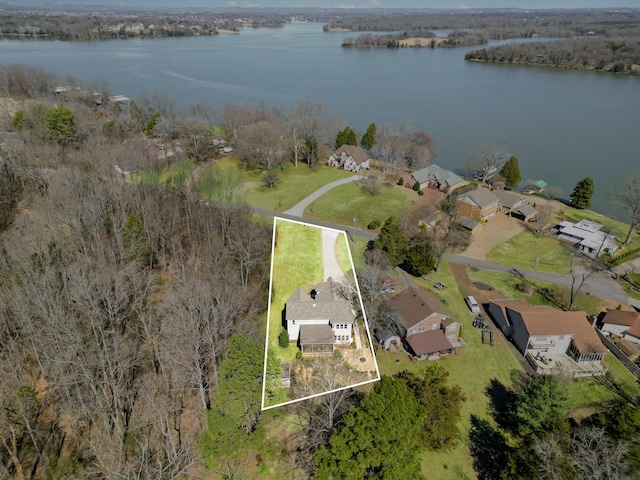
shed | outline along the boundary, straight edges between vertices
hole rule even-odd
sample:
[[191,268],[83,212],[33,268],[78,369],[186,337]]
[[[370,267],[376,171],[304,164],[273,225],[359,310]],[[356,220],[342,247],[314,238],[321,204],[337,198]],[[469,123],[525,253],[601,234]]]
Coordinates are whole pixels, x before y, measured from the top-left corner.
[[472,233],[477,233],[482,231],[484,227],[483,228],[483,224],[475,220],[469,218],[465,218],[460,224],[461,226]]
[[376,339],[383,349],[389,350],[393,347],[398,348],[401,344],[401,338],[395,333],[387,327],[378,327],[374,329],[374,335]]
[[512,211],[511,215],[522,220],[526,223],[531,221],[536,218],[538,211],[530,205],[526,204],[517,208]]

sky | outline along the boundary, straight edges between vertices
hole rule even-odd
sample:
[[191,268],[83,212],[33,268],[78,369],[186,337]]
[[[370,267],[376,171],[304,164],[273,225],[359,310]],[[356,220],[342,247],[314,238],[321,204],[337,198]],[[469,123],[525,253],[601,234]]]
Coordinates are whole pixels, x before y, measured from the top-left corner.
[[640,0],[4,0],[8,3],[16,5],[33,6],[94,5],[134,7],[208,7],[213,8],[228,7],[265,8],[269,7],[282,8],[317,7],[334,8],[429,8],[460,9],[471,8],[475,9],[484,8],[520,8],[524,9],[577,8],[604,8],[627,7],[640,8]]

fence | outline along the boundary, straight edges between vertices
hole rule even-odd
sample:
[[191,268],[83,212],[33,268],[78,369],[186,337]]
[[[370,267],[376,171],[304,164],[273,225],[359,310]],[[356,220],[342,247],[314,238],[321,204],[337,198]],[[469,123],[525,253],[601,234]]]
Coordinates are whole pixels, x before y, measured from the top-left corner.
[[634,362],[629,359],[630,358],[608,338],[602,334],[599,330],[595,330],[604,344],[629,370],[640,380],[640,368]]

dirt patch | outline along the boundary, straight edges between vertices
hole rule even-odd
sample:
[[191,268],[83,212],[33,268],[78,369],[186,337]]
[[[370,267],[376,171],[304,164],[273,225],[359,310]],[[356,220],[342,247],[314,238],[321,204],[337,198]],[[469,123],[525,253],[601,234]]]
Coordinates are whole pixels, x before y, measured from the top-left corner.
[[481,282],[474,282],[474,286],[479,290],[484,291],[492,291],[495,289],[489,285],[485,284]]
[[367,373],[376,371],[375,364],[371,350],[367,348],[360,349],[348,349],[340,350],[343,358],[353,370],[360,372],[365,372]]
[[483,230],[472,235],[470,244],[462,255],[481,260],[486,260],[486,255],[492,248],[505,242],[513,236],[525,230],[523,222],[515,218],[508,216],[503,213],[498,213],[485,224]]

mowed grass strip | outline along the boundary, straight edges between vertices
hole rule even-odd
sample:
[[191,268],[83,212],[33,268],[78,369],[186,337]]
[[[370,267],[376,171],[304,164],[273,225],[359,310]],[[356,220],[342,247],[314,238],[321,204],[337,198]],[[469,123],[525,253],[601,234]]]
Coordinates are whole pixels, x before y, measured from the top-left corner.
[[[533,233],[525,231],[512,237],[502,244],[495,247],[488,252],[486,259],[490,262],[528,270],[537,270],[543,272],[564,274],[570,272],[571,257],[568,243],[543,235],[537,236]],[[536,267],[536,258],[540,259]]]
[[[428,275],[434,280],[444,283],[448,288],[438,291],[423,279],[413,279],[419,286],[434,293],[444,304],[448,311],[444,312],[462,323],[461,336],[468,345],[459,348],[457,354],[440,358],[437,362],[449,372],[449,383],[459,385],[467,398],[461,409],[461,419],[458,426],[460,439],[456,448],[448,452],[425,452],[421,454],[422,472],[428,480],[454,480],[462,478],[476,478],[468,448],[468,435],[471,427],[470,418],[472,414],[489,419],[489,400],[485,392],[491,380],[496,379],[507,386],[511,384],[510,374],[514,370],[521,370],[521,366],[507,343],[494,335],[494,346],[482,344],[480,331],[472,326],[474,315],[470,313],[457,286],[454,274],[447,263],[443,263],[440,272]],[[403,370],[420,371],[428,363],[422,362],[412,363],[404,353],[389,353],[377,348],[376,352],[381,374],[390,375]]]
[[241,192],[240,201],[251,207],[275,211],[285,211],[328,183],[353,176],[353,173],[326,166],[319,166],[312,170],[302,163],[297,167],[289,166],[283,171],[275,188],[269,189],[262,186],[259,175],[255,176],[254,181],[244,186],[240,186]]
[[381,187],[378,194],[372,195],[359,188],[356,184],[351,183],[336,187],[328,192],[308,206],[304,213],[305,217],[322,220],[348,226],[354,226],[353,217],[357,217],[357,228],[366,228],[371,221],[378,220],[382,224],[390,215],[398,215],[402,212],[412,203],[412,197],[418,199],[416,193],[408,189],[400,187]]
[[278,353],[282,361],[291,361],[298,350],[295,345],[290,345],[286,350],[278,346],[278,336],[283,329],[282,322],[282,312],[286,302],[299,286],[308,291],[317,283],[322,282],[323,278],[322,240],[320,228],[298,224],[284,220],[276,220],[276,243],[273,260],[272,293],[268,342]]

